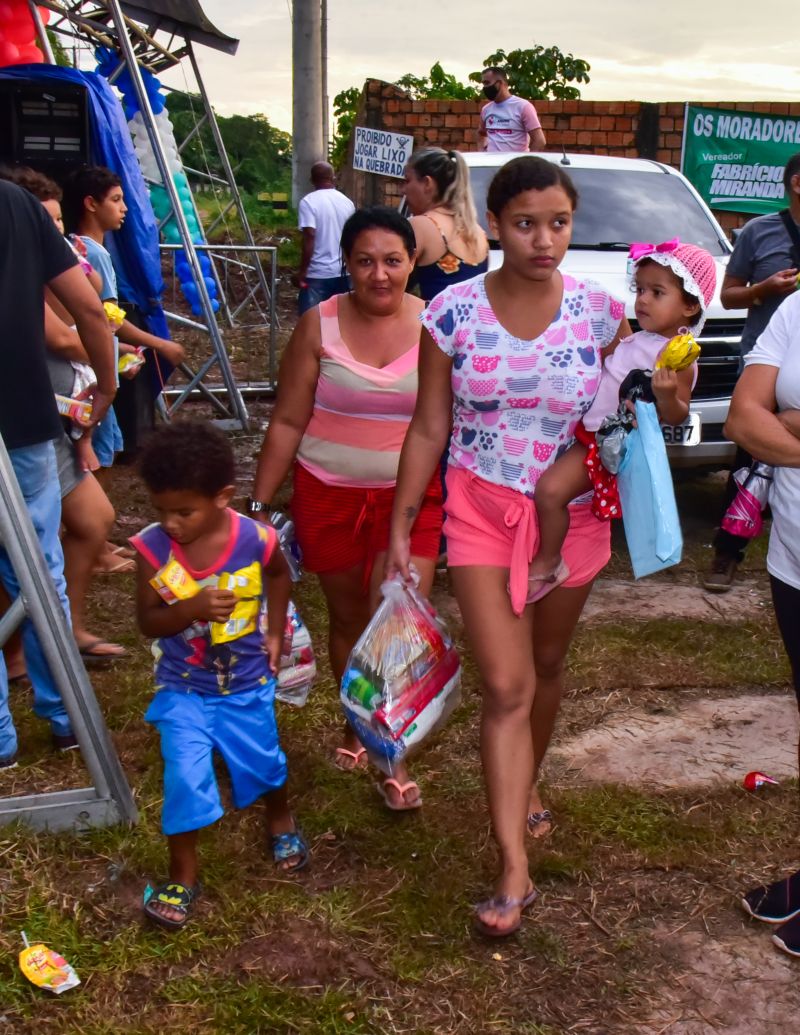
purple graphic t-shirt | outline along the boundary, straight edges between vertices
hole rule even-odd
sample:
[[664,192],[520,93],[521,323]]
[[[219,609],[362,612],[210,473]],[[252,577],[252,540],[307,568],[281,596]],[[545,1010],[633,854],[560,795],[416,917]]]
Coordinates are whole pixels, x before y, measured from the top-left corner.
[[602,349],[613,341],[624,314],[624,304],[607,293],[598,283],[563,274],[563,295],[561,305],[551,325],[538,337],[530,340],[514,337],[498,321],[485,291],[485,274],[451,287],[434,298],[420,318],[436,343],[453,360],[452,379],[454,410],[449,463],[467,469],[488,481],[533,496],[538,477],[572,444],[575,426],[591,405],[600,384]]

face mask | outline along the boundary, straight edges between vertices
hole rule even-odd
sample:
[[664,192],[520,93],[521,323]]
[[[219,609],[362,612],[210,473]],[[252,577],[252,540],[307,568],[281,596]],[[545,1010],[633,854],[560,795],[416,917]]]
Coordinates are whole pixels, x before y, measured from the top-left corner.
[[499,86],[496,84],[488,84],[483,86],[483,93],[488,100],[493,101],[499,93]]

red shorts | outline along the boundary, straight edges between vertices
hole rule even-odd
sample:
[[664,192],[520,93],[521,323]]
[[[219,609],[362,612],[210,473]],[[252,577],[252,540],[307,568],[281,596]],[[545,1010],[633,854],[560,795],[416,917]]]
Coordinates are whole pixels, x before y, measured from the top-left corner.
[[[291,507],[297,541],[302,551],[304,569],[317,574],[344,571],[363,564],[368,579],[376,555],[388,549],[392,507],[396,487],[373,489],[325,484],[297,462],[294,467],[294,490]],[[442,522],[442,491],[438,468],[427,489],[410,537],[411,556],[434,558],[438,557]]]

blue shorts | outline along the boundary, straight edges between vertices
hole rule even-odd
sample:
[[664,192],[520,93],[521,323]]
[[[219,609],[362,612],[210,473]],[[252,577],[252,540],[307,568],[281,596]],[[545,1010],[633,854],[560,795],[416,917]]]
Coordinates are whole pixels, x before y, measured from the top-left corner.
[[123,440],[113,406],[111,406],[102,421],[92,430],[92,444],[101,466],[106,468],[113,466],[115,454],[123,449]]
[[274,712],[275,680],[269,684],[227,695],[204,694],[184,689],[162,689],[156,693],[144,718],[159,730],[164,765],[164,798],[162,814],[162,830],[165,835],[179,834],[210,825],[224,814],[212,761],[213,750],[220,752],[230,774],[234,803],[237,808],[247,807],[260,797],[283,786],[287,778],[286,758],[280,746]]

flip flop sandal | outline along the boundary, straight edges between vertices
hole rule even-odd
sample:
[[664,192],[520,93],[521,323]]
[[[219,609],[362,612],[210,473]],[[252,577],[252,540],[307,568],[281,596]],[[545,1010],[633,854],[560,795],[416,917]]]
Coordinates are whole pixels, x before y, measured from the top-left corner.
[[[423,804],[422,797],[418,796],[412,803],[405,802],[405,794],[407,791],[415,788],[419,792],[418,784],[413,780],[401,785],[398,781],[392,778],[388,778],[380,782],[375,783],[375,787],[379,794],[383,799],[385,804],[390,810],[400,812],[411,811],[420,808]],[[387,790],[388,787],[393,787],[398,793],[403,804],[394,804],[389,797]]]
[[136,552],[130,548],[123,545],[114,545],[110,552],[124,558],[135,559],[136,555]]
[[[295,829],[294,831],[271,836],[271,847],[273,859],[277,867],[282,874],[293,874],[308,866],[310,852],[307,844],[299,830]],[[292,857],[298,857],[297,861],[287,867],[279,865]]]
[[[111,662],[123,659],[128,657],[128,651],[120,645],[111,643],[100,638],[96,638],[89,641],[82,646],[79,646],[79,652],[83,660],[86,662],[98,664]],[[97,647],[118,647],[119,649],[113,652],[98,651]]]
[[[351,772],[361,768],[366,768],[360,764],[367,754],[366,748],[362,746],[356,752],[342,747],[336,747],[334,763],[338,769],[344,772]],[[353,760],[353,766],[346,766],[339,764],[338,759],[347,757]]]
[[568,578],[570,573],[569,568],[562,559],[555,570],[548,575],[532,577],[528,579],[528,594],[526,598],[526,604],[534,603],[541,599],[564,582]]
[[97,575],[112,574],[122,574],[136,572],[136,564],[134,560],[130,558],[121,558],[113,564],[107,567],[98,567],[93,570],[93,574]]
[[[476,916],[474,922],[475,929],[483,936],[494,939],[506,938],[517,933],[521,926],[522,914],[538,897],[538,891],[532,886],[530,890],[523,898],[515,898],[505,895],[497,895],[488,900],[476,904],[474,908]],[[502,916],[516,909],[520,909],[520,917],[517,923],[508,929],[499,930],[495,927],[487,924],[480,919],[480,914],[491,909]]]
[[535,838],[545,835],[535,832],[540,825],[548,822],[552,824],[553,820],[552,812],[548,808],[541,811],[535,811],[528,813],[527,820],[527,831]]
[[[201,887],[199,883],[193,888],[174,882],[166,882],[152,889],[146,887],[143,911],[148,919],[160,926],[170,930],[177,930],[185,926],[193,910],[195,902],[201,891]],[[167,906],[181,914],[181,919],[174,920],[163,915],[155,909],[156,903]]]

